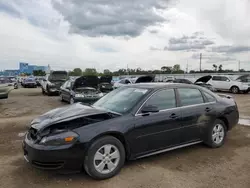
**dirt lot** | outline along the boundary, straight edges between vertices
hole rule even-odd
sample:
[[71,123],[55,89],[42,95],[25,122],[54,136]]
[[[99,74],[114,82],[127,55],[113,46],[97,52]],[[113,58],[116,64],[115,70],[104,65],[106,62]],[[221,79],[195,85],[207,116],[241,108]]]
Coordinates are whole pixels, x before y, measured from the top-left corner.
[[[214,188],[234,188],[250,188],[250,127],[239,125],[228,134],[228,138],[224,146],[218,149],[210,149],[202,144],[135,161],[127,163],[119,175],[111,179],[103,181],[95,181],[91,179],[83,173],[67,175],[60,175],[49,172],[40,171],[32,168],[24,161],[21,147],[22,133],[26,131],[28,125],[33,118],[51,109],[64,105],[59,101],[58,97],[48,97],[42,95],[40,89],[19,89],[12,92],[9,99],[0,101],[0,179],[0,188],[22,188],[26,187],[33,188],[50,188],[69,187],[73,188],[77,187],[100,188],[126,188],[124,187],[139,188],[145,187],[148,188],[197,188],[203,188],[207,187]],[[245,118],[250,116],[250,95],[234,95],[240,110],[240,116]]]

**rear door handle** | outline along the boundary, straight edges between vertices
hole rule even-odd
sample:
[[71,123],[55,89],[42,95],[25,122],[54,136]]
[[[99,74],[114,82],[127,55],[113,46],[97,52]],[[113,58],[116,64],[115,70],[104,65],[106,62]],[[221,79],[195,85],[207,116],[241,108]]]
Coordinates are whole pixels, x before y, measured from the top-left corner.
[[174,113],[170,115],[170,118],[174,119],[178,118],[178,115],[177,115]]
[[204,110],[207,112],[210,112],[212,109],[208,107]]

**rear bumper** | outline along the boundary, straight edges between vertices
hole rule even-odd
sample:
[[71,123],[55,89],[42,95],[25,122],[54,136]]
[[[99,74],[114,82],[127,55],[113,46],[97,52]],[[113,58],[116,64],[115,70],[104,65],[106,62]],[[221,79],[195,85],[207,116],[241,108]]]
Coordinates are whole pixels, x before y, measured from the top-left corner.
[[241,91],[248,92],[250,91],[250,87],[249,87],[246,89],[241,90]]
[[235,111],[231,112],[231,113],[227,115],[228,127],[229,131],[230,130],[238,124],[239,120],[239,112],[238,111]]
[[24,158],[29,164],[36,168],[44,170],[52,170],[61,172],[80,171],[82,168],[83,163],[84,159],[84,152],[79,148],[75,147],[62,149],[63,148],[57,149],[56,149],[50,146],[46,147],[40,148],[33,144],[30,144],[26,141],[27,137],[23,142],[23,146]]
[[36,83],[28,83],[24,84],[24,87],[36,87],[37,86]]

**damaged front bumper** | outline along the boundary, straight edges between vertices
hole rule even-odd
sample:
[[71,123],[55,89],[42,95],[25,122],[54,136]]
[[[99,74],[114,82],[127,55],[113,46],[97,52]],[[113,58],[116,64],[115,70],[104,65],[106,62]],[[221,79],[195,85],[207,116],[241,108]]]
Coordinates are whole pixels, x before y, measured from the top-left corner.
[[24,159],[30,164],[34,167],[39,169],[46,170],[55,170],[61,172],[63,172],[80,171],[82,167],[84,158],[84,150],[78,146],[77,145],[51,146],[47,146],[36,144],[31,140],[28,139],[26,134],[25,140],[24,140],[22,145],[24,154]]

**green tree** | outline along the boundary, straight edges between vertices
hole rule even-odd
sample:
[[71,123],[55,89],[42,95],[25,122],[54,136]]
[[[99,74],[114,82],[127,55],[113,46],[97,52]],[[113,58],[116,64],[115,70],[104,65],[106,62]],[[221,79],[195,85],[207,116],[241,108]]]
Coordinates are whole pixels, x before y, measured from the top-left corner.
[[223,67],[222,64],[220,64],[218,70],[219,72],[223,72],[222,67]]
[[42,70],[34,70],[33,73],[34,76],[45,76],[46,74],[46,72]]
[[161,71],[165,73],[171,73],[172,71],[172,67],[167,66],[163,66],[162,68],[161,66]]
[[85,75],[97,75],[98,74],[95,68],[86,68],[84,72],[82,73]]
[[83,73],[81,69],[79,68],[75,68],[73,71],[75,76],[82,76]]
[[213,64],[214,71],[217,72],[217,65],[215,64]]
[[103,74],[106,75],[111,75],[113,73],[108,69],[104,69]]

